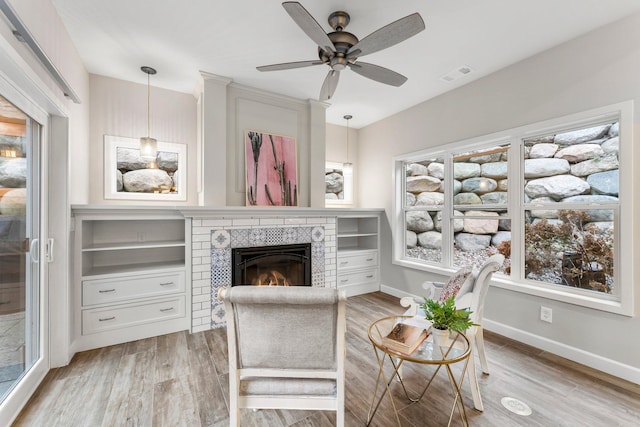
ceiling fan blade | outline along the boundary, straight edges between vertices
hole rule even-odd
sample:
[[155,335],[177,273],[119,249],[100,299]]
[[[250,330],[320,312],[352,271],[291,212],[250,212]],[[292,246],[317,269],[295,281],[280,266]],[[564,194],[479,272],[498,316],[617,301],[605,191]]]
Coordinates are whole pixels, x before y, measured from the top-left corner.
[[363,56],[385,49],[401,42],[417,34],[425,29],[425,25],[419,13],[414,13],[391,23],[375,31],[361,40],[348,51],[348,55],[357,50],[361,51],[358,56]]
[[367,78],[389,85],[398,87],[405,83],[408,78],[396,72],[386,68],[372,64],[358,61],[360,62],[348,65],[353,71]]
[[323,101],[331,99],[337,87],[339,79],[340,71],[330,70],[325,79],[322,86],[319,99]]
[[282,5],[287,12],[300,28],[320,47],[327,51],[335,52],[335,47],[333,43],[320,25],[299,2],[283,2]]
[[257,71],[274,71],[291,69],[300,68],[317,65],[321,65],[324,63],[319,60],[311,60],[309,61],[303,61],[293,62],[274,64],[256,67]]

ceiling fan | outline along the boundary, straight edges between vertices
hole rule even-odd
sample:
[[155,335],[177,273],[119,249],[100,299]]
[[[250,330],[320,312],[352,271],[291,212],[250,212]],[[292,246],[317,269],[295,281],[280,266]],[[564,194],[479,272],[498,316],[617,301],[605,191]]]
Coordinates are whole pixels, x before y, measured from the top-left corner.
[[350,15],[343,11],[337,11],[330,14],[328,21],[334,31],[327,34],[318,23],[299,2],[288,1],[281,4],[297,25],[318,45],[319,60],[291,62],[261,66],[256,69],[260,71],[275,71],[327,64],[330,69],[323,83],[320,94],[319,100],[327,100],[331,99],[337,87],[340,72],[348,67],[358,74],[378,82],[398,87],[406,82],[407,77],[389,69],[374,64],[358,61],[359,57],[385,49],[401,42],[411,37],[425,29],[424,21],[418,13],[414,13],[391,23],[377,30],[360,40],[354,35],[343,30],[350,22]]

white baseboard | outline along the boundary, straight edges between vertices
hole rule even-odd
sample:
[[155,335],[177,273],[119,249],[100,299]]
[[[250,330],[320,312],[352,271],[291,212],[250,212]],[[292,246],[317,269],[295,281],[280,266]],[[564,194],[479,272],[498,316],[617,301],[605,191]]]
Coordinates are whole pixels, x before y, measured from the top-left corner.
[[394,296],[398,298],[401,298],[409,296],[415,298],[423,298],[420,296],[416,295],[403,291],[381,284],[380,287],[380,291],[387,294]]
[[[543,337],[488,319],[484,319],[483,324],[484,329],[540,349],[559,356],[636,384],[640,384],[640,369],[602,356]],[[393,288],[381,284],[380,291],[399,298],[408,296],[420,298],[421,297]]]
[[380,290],[379,283],[362,283],[360,284],[355,284],[343,286],[338,286],[338,290],[342,290],[345,291],[347,297],[355,296],[368,293],[375,292]]
[[640,384],[640,369],[619,362],[596,354],[533,334],[489,319],[484,319],[483,324],[485,329],[509,338],[532,346],[603,372],[636,384]]

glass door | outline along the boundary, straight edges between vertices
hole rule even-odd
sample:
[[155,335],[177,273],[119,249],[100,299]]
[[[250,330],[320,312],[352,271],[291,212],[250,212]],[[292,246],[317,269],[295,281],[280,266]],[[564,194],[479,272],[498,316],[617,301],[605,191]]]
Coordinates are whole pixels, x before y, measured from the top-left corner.
[[0,95],[0,403],[5,399],[41,357],[39,317],[41,311],[39,254],[40,250],[40,146],[41,126],[27,115]]

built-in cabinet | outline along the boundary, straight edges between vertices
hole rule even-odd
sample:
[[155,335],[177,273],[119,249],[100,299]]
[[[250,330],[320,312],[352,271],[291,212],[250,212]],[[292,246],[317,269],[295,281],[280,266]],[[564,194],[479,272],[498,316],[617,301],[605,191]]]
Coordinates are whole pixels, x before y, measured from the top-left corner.
[[74,242],[74,284],[75,334],[74,350],[79,351],[189,329],[190,305],[185,264],[187,251],[185,233],[190,224],[178,211],[151,209],[87,209],[74,210],[75,231]]
[[337,216],[337,287],[346,292],[350,296],[371,292],[378,291],[380,286],[379,271],[379,215],[375,214],[371,215],[355,214],[357,215]]

